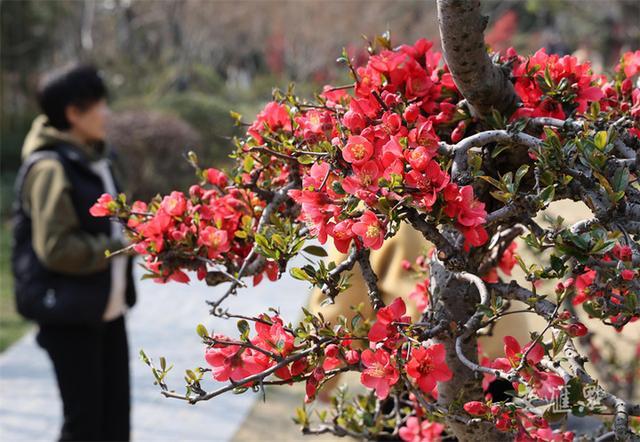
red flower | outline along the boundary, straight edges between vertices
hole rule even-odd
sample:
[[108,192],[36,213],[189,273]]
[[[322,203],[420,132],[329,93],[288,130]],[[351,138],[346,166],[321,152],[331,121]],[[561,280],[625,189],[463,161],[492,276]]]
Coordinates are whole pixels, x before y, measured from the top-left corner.
[[207,254],[209,259],[214,259],[218,257],[223,253],[229,251],[231,245],[228,239],[228,235],[226,231],[218,229],[212,226],[208,226],[201,230],[198,239],[198,244],[207,247]]
[[477,401],[466,402],[463,407],[468,414],[475,416],[482,416],[487,414],[490,410],[488,406],[485,403]]
[[328,371],[336,368],[340,366],[342,362],[338,357],[340,353],[340,350],[337,344],[329,344],[325,349],[325,358],[322,366],[325,371]]
[[376,192],[378,189],[377,183],[380,176],[380,171],[376,162],[372,160],[370,160],[359,166],[353,166],[354,175],[348,177],[343,180],[342,186],[346,192],[357,196],[360,192]]
[[393,340],[397,337],[397,330],[393,322],[411,322],[411,318],[409,316],[405,316],[406,310],[406,306],[402,298],[395,298],[391,304],[378,310],[376,314],[377,319],[371,328],[368,334],[368,337],[371,342],[379,342],[389,338]]
[[409,163],[412,169],[420,172],[424,172],[429,164],[431,159],[436,155],[437,151],[437,145],[429,148],[422,146],[418,146],[413,149],[409,149],[405,151],[404,156]]
[[628,269],[623,269],[620,274],[623,279],[629,281],[633,280],[634,279],[636,274],[635,271]]
[[349,138],[347,143],[342,151],[342,153],[344,160],[355,165],[362,165],[372,157],[374,150],[373,145],[367,139],[362,136],[356,135],[349,136]]
[[452,379],[452,374],[445,361],[445,347],[441,344],[435,344],[427,348],[420,347],[413,350],[411,354],[411,358],[406,366],[407,374],[415,379],[422,391],[429,393],[435,388],[437,382],[444,382]]
[[269,325],[262,322],[255,322],[255,327],[257,335],[252,341],[253,344],[261,348],[278,354],[283,357],[286,357],[294,348],[294,336],[289,332],[284,329],[284,326],[281,318],[274,316],[271,320],[273,324]]
[[112,214],[115,208],[115,204],[112,196],[106,193],[103,193],[90,209],[89,211],[92,216],[97,217],[101,217],[108,216]]
[[419,312],[423,312],[427,307],[429,303],[429,292],[428,290],[430,282],[428,278],[423,281],[423,282],[416,284],[414,290],[409,294],[409,298],[414,301]]
[[262,280],[265,273],[270,281],[276,281],[279,276],[279,267],[277,262],[270,260],[268,260],[265,265],[263,272],[254,275],[253,280],[253,286],[258,285]]
[[448,186],[444,196],[447,203],[445,211],[449,217],[455,217],[458,223],[465,227],[475,227],[484,224],[486,217],[485,204],[474,198],[473,186],[464,186],[459,188],[454,183]]
[[334,244],[337,250],[343,253],[348,253],[351,242],[355,235],[352,230],[352,228],[354,223],[352,219],[347,219],[329,227],[329,233],[334,239]]
[[183,215],[185,211],[187,206],[185,197],[183,193],[178,191],[174,191],[169,195],[164,197],[161,203],[160,207],[165,210],[168,215],[178,217]]
[[209,168],[205,170],[205,175],[207,179],[210,184],[215,185],[223,189],[227,184],[227,178],[225,174],[221,171],[215,168]]
[[399,435],[402,440],[406,442],[436,442],[441,440],[441,434],[444,429],[444,425],[436,422],[430,422],[426,420],[421,422],[417,417],[413,416],[408,418],[405,426],[400,428]]
[[406,174],[406,181],[407,185],[417,188],[420,192],[420,198],[419,202],[425,209],[430,210],[437,200],[438,194],[445,188],[449,181],[449,177],[447,173],[442,170],[439,164],[436,161],[432,160],[427,163],[424,173],[413,170]]
[[368,210],[360,217],[358,222],[354,223],[352,230],[356,235],[360,236],[365,246],[375,250],[379,249],[383,244],[385,233],[385,228],[380,223],[376,215],[372,211]]
[[577,277],[575,283],[577,293],[572,302],[573,305],[577,305],[583,303],[587,298],[589,293],[589,289],[595,280],[596,275],[596,271],[585,267],[585,272]]
[[353,110],[348,110],[345,114],[343,118],[343,124],[349,129],[352,134],[358,134],[365,128],[366,122],[365,117],[360,113]]
[[626,77],[629,78],[637,74],[640,70],[640,50],[633,52],[628,52],[624,53],[622,57],[621,64],[616,67],[616,71],[622,69]]
[[[554,373],[540,371],[534,368],[530,377],[528,380],[532,385],[535,392],[540,398],[550,400],[555,398],[559,395],[560,391],[564,385],[564,380],[559,376]],[[527,379],[526,373],[523,376]]]
[[[206,361],[212,368],[212,374],[214,379],[218,381],[227,381],[230,379],[235,382],[239,381],[247,377],[261,372],[268,368],[263,358],[259,357],[261,353],[252,351],[251,349],[242,349],[237,345],[231,345],[217,344],[206,349],[205,357]],[[221,340],[227,340],[223,335]]]
[[[515,338],[511,336],[504,336],[504,352],[512,367],[517,367],[520,363],[523,354],[528,351],[528,350],[532,343],[529,344],[523,349]],[[540,362],[544,355],[544,349],[540,344],[536,343],[527,355],[527,362],[532,365],[535,365]]]
[[585,325],[579,322],[577,322],[568,325],[564,327],[565,331],[572,337],[579,337],[584,336],[586,335],[588,331]]
[[[524,379],[531,384],[536,394],[543,399],[554,399],[559,393],[561,388],[564,384],[563,378],[553,373],[544,372],[537,369],[536,366],[542,359],[544,355],[544,348],[539,344],[535,344],[531,350],[527,355],[526,360],[529,365],[521,374]],[[520,346],[516,339],[511,336],[505,336],[504,341],[505,345],[504,350],[510,365],[515,368],[519,365],[523,355],[527,352],[532,343],[528,344],[523,350]]]
[[246,132],[257,140],[260,144],[264,141],[261,135],[265,130],[265,123],[269,131],[276,131],[281,129],[287,131],[291,131],[291,119],[287,108],[285,105],[275,102],[270,102],[265,107],[257,116],[254,122]]
[[468,250],[470,246],[477,247],[484,245],[488,240],[488,234],[485,229],[481,226],[479,226],[466,228],[466,227],[461,228],[461,230],[465,239],[465,245],[464,243],[465,250]]
[[498,265],[499,267],[505,274],[510,276],[513,268],[517,262],[515,256],[516,256],[514,252],[517,247],[517,242],[512,242],[507,249],[503,254],[500,261]]
[[384,349],[379,349],[374,352],[369,349],[362,351],[361,359],[365,368],[361,375],[361,383],[366,387],[374,389],[379,399],[384,399],[388,396],[390,388],[398,381],[399,376],[399,372],[392,364],[390,355]]
[[612,252],[619,260],[627,262],[632,260],[632,250],[630,246],[624,245],[626,246],[621,246],[617,243],[612,250]]

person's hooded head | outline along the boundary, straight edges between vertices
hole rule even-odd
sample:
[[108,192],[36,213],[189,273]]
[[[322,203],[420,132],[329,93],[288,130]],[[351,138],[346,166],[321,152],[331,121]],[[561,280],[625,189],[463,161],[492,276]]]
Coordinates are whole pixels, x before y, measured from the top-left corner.
[[49,125],[61,132],[68,132],[83,143],[88,144],[103,141],[105,137],[106,121],[109,111],[107,103],[107,88],[95,67],[88,65],[77,65],[53,71],[45,75],[40,82],[37,94],[37,99],[42,112],[46,115]]

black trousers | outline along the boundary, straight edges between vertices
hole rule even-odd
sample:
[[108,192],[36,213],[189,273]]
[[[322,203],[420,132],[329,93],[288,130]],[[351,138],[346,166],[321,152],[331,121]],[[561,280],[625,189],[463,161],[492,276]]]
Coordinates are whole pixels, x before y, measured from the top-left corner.
[[128,441],[130,437],[130,391],[128,346],[124,316],[118,319],[95,326],[63,326],[41,325],[37,338],[38,343],[47,351],[53,364],[63,405],[64,420],[60,436],[60,441]]

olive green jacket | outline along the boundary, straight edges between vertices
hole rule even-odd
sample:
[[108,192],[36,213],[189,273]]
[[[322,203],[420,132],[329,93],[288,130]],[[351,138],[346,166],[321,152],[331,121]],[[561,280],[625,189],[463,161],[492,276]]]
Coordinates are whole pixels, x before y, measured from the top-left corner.
[[[120,240],[111,239],[105,234],[94,235],[82,230],[72,201],[71,185],[66,176],[64,168],[60,162],[54,159],[45,158],[33,165],[27,174],[20,197],[25,211],[32,219],[32,242],[36,254],[45,267],[56,272],[73,275],[89,274],[106,269],[109,263],[105,255],[106,250],[114,251],[124,247]],[[72,136],[49,125],[45,116],[39,116],[34,121],[22,147],[22,158],[23,162],[32,153],[50,146],[63,143],[73,146],[93,160],[101,158],[105,152],[104,145],[88,146],[79,142]]]

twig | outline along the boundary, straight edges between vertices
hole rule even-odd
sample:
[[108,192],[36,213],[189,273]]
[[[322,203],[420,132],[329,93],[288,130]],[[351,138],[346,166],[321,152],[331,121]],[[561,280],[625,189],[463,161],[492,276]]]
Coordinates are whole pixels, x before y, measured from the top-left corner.
[[370,249],[363,249],[361,253],[358,254],[357,259],[361,269],[362,275],[366,283],[371,304],[376,311],[385,306],[380,294],[378,286],[378,278],[371,266],[370,259]]

